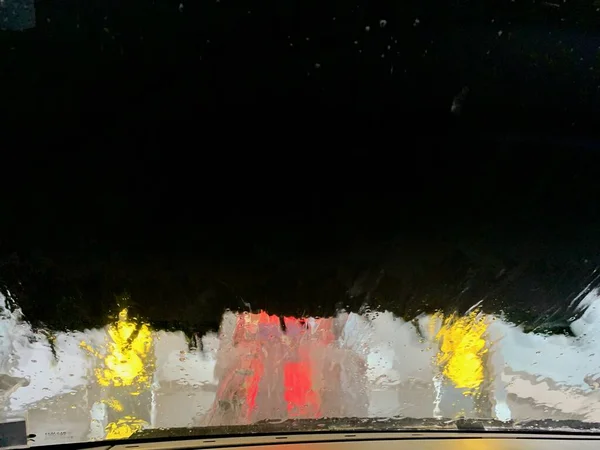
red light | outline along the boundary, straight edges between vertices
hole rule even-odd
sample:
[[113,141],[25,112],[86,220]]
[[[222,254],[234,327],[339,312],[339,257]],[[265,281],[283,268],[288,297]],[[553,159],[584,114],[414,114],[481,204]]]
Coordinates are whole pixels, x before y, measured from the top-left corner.
[[293,362],[287,363],[284,367],[284,379],[285,391],[284,398],[287,403],[288,417],[293,418],[299,418],[318,417],[320,406],[318,397],[312,388],[311,372],[311,368],[307,360],[303,362]]
[[311,358],[311,346],[316,345],[325,347],[334,341],[333,324],[332,319],[318,319],[312,322],[306,319],[299,319],[292,317],[284,317],[285,333],[281,328],[281,319],[275,315],[270,315],[263,311],[257,314],[245,313],[238,315],[233,337],[233,346],[239,348],[241,357],[229,368],[219,384],[217,400],[230,400],[241,397],[245,399],[245,408],[240,411],[239,419],[246,423],[250,423],[254,420],[256,409],[260,407],[259,386],[265,370],[264,359],[269,354],[264,350],[272,345],[282,345],[288,348],[287,355],[282,363],[283,367],[283,384],[282,388],[288,418],[311,418],[320,417],[320,396],[313,386]]

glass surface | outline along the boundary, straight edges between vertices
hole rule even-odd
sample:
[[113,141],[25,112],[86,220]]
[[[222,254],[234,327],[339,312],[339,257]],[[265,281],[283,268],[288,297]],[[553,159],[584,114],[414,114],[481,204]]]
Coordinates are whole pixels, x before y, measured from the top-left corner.
[[31,445],[169,436],[337,429],[464,429],[485,422],[486,429],[596,432],[600,427],[600,187],[598,172],[600,165],[600,0],[381,0],[0,0],[0,423],[25,419]]
[[[225,312],[218,331],[190,337],[181,332],[156,329],[129,314],[126,307],[107,320],[106,326],[75,332],[54,332],[34,329],[24,320],[19,309],[2,311],[2,372],[4,416],[25,416],[29,432],[36,435],[31,445],[65,442],[127,438],[140,431],[154,428],[209,427],[253,424],[260,421],[336,418],[429,418],[440,419],[477,418],[507,421],[510,428],[527,421],[548,419],[600,422],[597,395],[600,360],[596,353],[600,298],[595,290],[581,297],[567,333],[528,332],[502,315],[485,313],[478,304],[464,314],[420,314],[409,322],[388,311],[339,312],[336,316],[319,318],[278,317],[267,313]],[[410,426],[424,429],[436,427],[435,423],[425,421]],[[353,428],[369,428],[368,422],[349,422]]]

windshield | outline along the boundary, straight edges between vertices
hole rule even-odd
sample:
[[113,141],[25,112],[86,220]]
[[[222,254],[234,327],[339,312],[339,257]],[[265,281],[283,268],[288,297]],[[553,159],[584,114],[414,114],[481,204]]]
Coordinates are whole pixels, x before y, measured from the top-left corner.
[[600,428],[600,213],[598,209],[600,53],[599,0],[403,1],[383,2],[320,0],[0,0],[0,149],[8,158],[0,163],[0,435],[12,425],[31,446],[123,439],[338,430],[537,430],[594,433]]
[[[597,401],[600,371],[597,337],[600,327],[597,256],[582,227],[577,239],[551,240],[544,234],[503,236],[492,228],[484,238],[454,230],[446,237],[432,233],[403,235],[402,213],[390,228],[375,224],[356,234],[360,220],[349,221],[341,207],[328,224],[312,226],[304,219],[286,223],[281,216],[249,214],[241,224],[260,219],[266,230],[262,235],[231,235],[229,229],[209,234],[219,245],[190,255],[155,251],[169,239],[154,240],[155,248],[109,240],[73,245],[73,235],[58,237],[61,245],[36,254],[22,250],[31,241],[14,241],[12,256],[4,258],[1,333],[2,420],[25,420],[31,445],[94,440],[235,433],[351,429],[432,430],[456,426],[457,420],[483,419],[488,429],[529,429],[590,431],[600,420],[600,407]],[[141,232],[119,220],[120,232]],[[345,238],[339,224],[352,231]],[[105,249],[128,249],[120,255]],[[258,246],[248,253],[248,243]],[[335,247],[326,243],[339,238]]]

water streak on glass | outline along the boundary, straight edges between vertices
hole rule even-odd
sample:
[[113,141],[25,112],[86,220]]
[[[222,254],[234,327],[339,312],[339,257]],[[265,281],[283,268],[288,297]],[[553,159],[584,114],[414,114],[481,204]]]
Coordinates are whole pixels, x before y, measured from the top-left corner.
[[225,312],[218,333],[208,333],[195,342],[182,332],[155,329],[123,308],[102,328],[75,332],[34,331],[18,310],[1,310],[0,380],[3,418],[25,417],[29,432],[36,435],[32,445],[64,442],[126,438],[143,429],[202,426],[245,425],[267,420],[318,419],[326,417],[381,418],[400,417],[423,418],[491,418],[499,420],[570,419],[588,422],[600,421],[600,353],[595,352],[600,325],[600,296],[595,290],[584,296],[578,307],[579,314],[570,322],[570,335],[551,335],[527,332],[521,326],[484,312],[484,305],[475,305],[465,314],[442,312],[420,316],[408,323],[390,312],[365,309],[362,314],[340,311],[333,317],[281,317],[265,312]]

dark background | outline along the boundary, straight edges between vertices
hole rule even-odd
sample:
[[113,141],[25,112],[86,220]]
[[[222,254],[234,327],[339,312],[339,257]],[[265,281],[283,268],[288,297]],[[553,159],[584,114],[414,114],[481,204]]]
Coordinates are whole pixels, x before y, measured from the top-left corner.
[[263,308],[276,314],[327,315],[341,307],[357,310],[366,303],[374,308],[389,309],[408,319],[436,309],[463,310],[482,299],[484,311],[503,312],[529,330],[563,332],[574,311],[568,306],[587,285],[595,286],[594,270],[598,267],[598,87],[600,83],[598,13],[594,2],[472,1],[381,2],[220,0],[175,2],[160,0],[106,1],[43,0],[36,3],[37,27],[23,32],[0,31],[1,150],[0,283],[34,324],[61,330],[103,325],[126,291],[133,311],[156,326],[199,332],[216,327],[224,309]]

